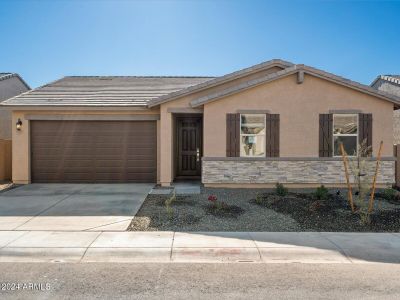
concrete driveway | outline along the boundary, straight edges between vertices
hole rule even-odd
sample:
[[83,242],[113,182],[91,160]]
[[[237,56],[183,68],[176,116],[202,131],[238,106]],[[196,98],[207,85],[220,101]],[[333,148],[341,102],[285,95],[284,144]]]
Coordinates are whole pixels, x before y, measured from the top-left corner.
[[124,231],[129,225],[134,216],[141,206],[154,184],[30,184],[0,193],[0,230],[29,230],[94,231]]

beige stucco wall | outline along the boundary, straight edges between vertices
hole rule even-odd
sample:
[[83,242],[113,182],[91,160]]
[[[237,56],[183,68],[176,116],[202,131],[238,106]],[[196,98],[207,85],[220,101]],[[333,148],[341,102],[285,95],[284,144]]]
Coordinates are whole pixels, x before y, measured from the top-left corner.
[[306,75],[303,84],[297,84],[296,75],[292,75],[275,81],[270,82],[204,105],[204,157],[226,157],[226,113],[236,113],[238,109],[247,110],[268,110],[272,113],[280,115],[280,157],[319,157],[319,114],[327,113],[331,110],[360,110],[365,113],[373,113],[373,151],[376,156],[380,141],[384,141],[383,156],[393,156],[393,129],[392,124],[393,104],[374,97],[310,75]]
[[[25,111],[12,111],[12,147],[13,151],[12,160],[12,179],[14,183],[21,184],[26,184],[30,183],[30,138],[30,121],[25,119],[27,115],[33,116],[36,115],[112,115],[116,116],[121,115],[135,115],[139,114],[148,115],[159,115],[159,108],[135,111],[133,110],[114,110],[116,111],[108,110],[97,111],[83,110],[61,110],[43,111],[39,110]],[[159,161],[160,143],[157,143],[157,181],[159,181],[160,159]],[[18,131],[16,129],[16,123],[19,118],[23,121],[22,130]],[[160,126],[160,121],[157,121],[157,130]],[[159,135],[157,131],[157,138],[159,141]]]

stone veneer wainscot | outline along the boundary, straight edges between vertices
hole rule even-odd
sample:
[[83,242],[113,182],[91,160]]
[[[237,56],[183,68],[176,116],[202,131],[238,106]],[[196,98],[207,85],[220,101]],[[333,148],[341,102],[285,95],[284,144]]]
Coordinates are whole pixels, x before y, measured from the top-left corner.
[[[228,184],[267,184],[279,182],[284,183],[307,184],[341,184],[346,183],[343,163],[340,158],[239,158],[210,158],[204,157],[202,164],[202,182],[205,184],[219,184],[223,183]],[[392,184],[395,180],[395,162],[394,158],[387,157],[382,159],[377,179],[377,184]],[[375,171],[376,161],[373,157],[367,161],[368,167],[368,178],[372,178]],[[354,178],[351,178],[352,183]]]

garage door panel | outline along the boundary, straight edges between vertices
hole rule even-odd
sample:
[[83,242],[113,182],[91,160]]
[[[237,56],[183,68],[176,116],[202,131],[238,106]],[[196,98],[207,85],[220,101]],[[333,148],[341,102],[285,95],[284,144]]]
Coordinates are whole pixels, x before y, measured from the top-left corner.
[[128,181],[135,180],[138,182],[149,182],[150,178],[152,178],[157,174],[155,173],[128,173],[127,175],[127,179]]
[[123,160],[96,160],[94,163],[94,164],[96,168],[103,167],[120,167],[120,168],[124,167],[125,163]]
[[118,122],[110,121],[31,121],[31,165],[33,182],[156,182],[156,122],[151,121]]
[[81,143],[89,142],[93,142],[95,141],[95,137],[90,135],[84,135],[78,136],[74,135],[70,135],[63,132],[55,132],[46,136],[40,135],[35,136],[35,142],[38,143],[47,143],[57,141],[63,141],[68,140],[71,142],[83,142]]
[[155,161],[147,160],[130,160],[126,162],[126,167],[129,168],[137,167],[146,168],[149,166],[151,166],[156,167],[156,163]]
[[152,157],[156,151],[155,152],[153,148],[128,148],[127,151],[127,156],[130,157],[134,158],[137,156],[139,156],[148,155]]
[[[63,167],[64,163],[61,161],[57,159],[50,159],[44,158],[42,159],[36,159],[37,165],[35,169],[36,170],[45,170],[56,169],[60,169]],[[93,163],[91,159],[85,160],[80,159],[78,160],[69,160],[65,162],[65,165],[71,167],[87,167],[91,168]]]

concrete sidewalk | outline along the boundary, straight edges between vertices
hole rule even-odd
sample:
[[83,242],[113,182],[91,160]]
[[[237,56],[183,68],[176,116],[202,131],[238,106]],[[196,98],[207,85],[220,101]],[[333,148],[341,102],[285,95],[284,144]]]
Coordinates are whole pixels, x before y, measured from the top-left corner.
[[332,233],[296,232],[80,232],[40,231],[0,231],[0,262],[178,262],[247,262],[272,263],[400,263],[400,233]]

